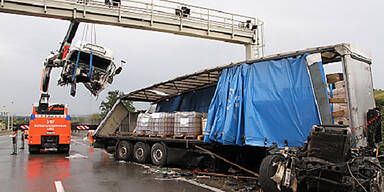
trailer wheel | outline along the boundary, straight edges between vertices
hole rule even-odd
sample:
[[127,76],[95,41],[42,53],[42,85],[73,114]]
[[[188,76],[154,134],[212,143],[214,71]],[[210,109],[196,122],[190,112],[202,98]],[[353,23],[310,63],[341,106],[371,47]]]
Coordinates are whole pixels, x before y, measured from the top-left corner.
[[165,166],[167,162],[167,158],[168,154],[167,146],[164,144],[158,142],[153,145],[151,149],[151,155],[152,163],[159,166]]
[[141,163],[147,163],[149,161],[151,152],[151,149],[149,145],[145,143],[141,142],[137,142],[134,146],[133,153],[134,151],[133,157],[136,162]]
[[116,147],[114,146],[108,146],[104,148],[106,152],[112,154],[116,152]]
[[284,159],[281,155],[267,155],[262,161],[260,167],[260,173],[259,180],[261,187],[263,191],[274,192],[288,191],[286,188],[282,187],[280,191],[277,187],[277,186],[276,182],[271,179],[272,176],[274,176],[277,170],[277,166],[273,166],[274,163],[281,161],[285,160]]
[[121,160],[128,161],[132,159],[133,147],[131,143],[127,141],[120,141],[117,146],[116,154],[115,156],[116,160]]

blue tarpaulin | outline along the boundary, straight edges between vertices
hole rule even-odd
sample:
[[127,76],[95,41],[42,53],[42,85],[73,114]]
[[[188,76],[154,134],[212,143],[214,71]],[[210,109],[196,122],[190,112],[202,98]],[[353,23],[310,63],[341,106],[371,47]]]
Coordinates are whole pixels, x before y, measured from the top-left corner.
[[277,143],[279,147],[283,147],[286,139],[290,147],[303,145],[306,140],[313,125],[320,123],[320,120],[306,63],[305,55],[294,58],[290,58],[278,60],[266,61],[250,64],[244,64],[225,69],[223,70],[209,108],[208,113],[208,119],[204,141],[209,142],[213,141],[225,144],[260,146],[265,146],[265,140],[269,147],[273,143]]
[[215,92],[216,86],[213,86],[205,88],[189,92],[182,95],[165,100],[158,103],[157,104],[156,108],[156,112],[172,112],[179,111],[184,112],[189,111],[204,112],[208,112],[208,109],[210,105],[211,100]]
[[181,96],[175,96],[177,97],[170,98],[165,100],[158,103],[157,102],[156,108],[156,112],[172,112],[177,111],[179,104],[181,100]]

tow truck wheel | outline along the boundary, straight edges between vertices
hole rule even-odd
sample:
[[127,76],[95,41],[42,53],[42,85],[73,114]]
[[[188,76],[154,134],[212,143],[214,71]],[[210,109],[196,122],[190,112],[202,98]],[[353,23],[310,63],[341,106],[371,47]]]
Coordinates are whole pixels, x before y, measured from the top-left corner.
[[289,191],[285,188],[282,186],[280,191],[277,187],[277,186],[276,182],[271,179],[275,174],[277,170],[277,164],[275,167],[273,164],[280,161],[282,161],[285,159],[280,155],[267,155],[262,161],[260,167],[260,173],[259,180],[261,187],[263,191],[274,192],[280,192]]
[[59,146],[58,147],[58,151],[59,153],[68,154],[69,153],[69,149],[70,149],[69,145],[61,145]]
[[134,146],[134,153],[133,157],[136,162],[141,163],[147,163],[149,161],[151,152],[151,149],[149,145],[145,143],[141,142],[137,142]]
[[127,141],[120,141],[117,146],[116,155],[116,160],[121,160],[128,161],[132,159],[133,149],[133,147],[131,143]]
[[41,152],[40,151],[40,146],[36,146],[30,145],[29,147],[28,145],[29,153],[33,154]]
[[151,149],[151,155],[152,163],[159,166],[165,166],[167,163],[167,151],[168,153],[167,147],[166,145],[158,142],[153,145]]

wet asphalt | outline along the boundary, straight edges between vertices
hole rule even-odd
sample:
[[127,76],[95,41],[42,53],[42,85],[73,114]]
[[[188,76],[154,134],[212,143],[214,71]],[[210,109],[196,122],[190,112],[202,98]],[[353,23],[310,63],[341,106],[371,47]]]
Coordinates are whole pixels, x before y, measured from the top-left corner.
[[[171,180],[162,180],[156,179],[152,174],[145,174],[142,166],[131,163],[121,163],[114,161],[110,155],[102,150],[89,147],[88,143],[79,136],[72,136],[72,140],[71,149],[69,155],[75,155],[81,157],[67,159],[68,155],[52,153],[34,154],[29,154],[27,145],[25,149],[19,149],[17,155],[10,155],[12,151],[11,140],[8,135],[0,136],[0,191],[34,191],[49,192],[56,191],[54,181],[61,181],[66,192],[88,192],[86,191],[99,192],[139,191],[148,192],[173,192],[192,191],[204,192],[209,190],[188,183],[183,181]],[[20,146],[22,141],[18,140],[18,149]]]

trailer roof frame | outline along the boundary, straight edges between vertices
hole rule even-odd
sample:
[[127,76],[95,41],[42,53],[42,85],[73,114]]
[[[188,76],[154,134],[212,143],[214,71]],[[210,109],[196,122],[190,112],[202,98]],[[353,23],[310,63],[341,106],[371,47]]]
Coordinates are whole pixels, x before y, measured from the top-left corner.
[[[190,74],[183,75],[170,80],[154,84],[145,88],[134,91],[123,95],[121,99],[125,100],[157,103],[173,97],[197,90],[209,87],[216,86],[219,80],[221,72],[224,69],[244,64],[253,64],[253,63],[271,60],[275,60],[307,54],[320,53],[322,57],[323,64],[325,64],[342,61],[342,55],[350,55],[355,59],[371,64],[371,58],[370,54],[363,51],[358,48],[346,43],[310,48],[302,50],[288,52],[276,54],[251,60],[238,62],[207,69]],[[151,98],[141,96],[146,95],[149,91],[151,94]],[[197,85],[191,85],[191,83],[195,84]]]

